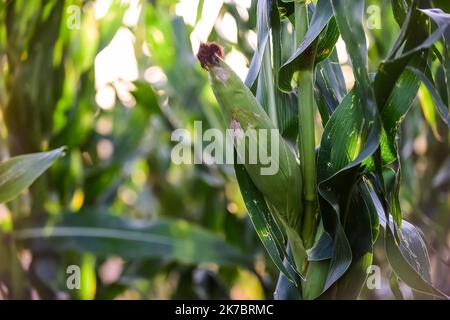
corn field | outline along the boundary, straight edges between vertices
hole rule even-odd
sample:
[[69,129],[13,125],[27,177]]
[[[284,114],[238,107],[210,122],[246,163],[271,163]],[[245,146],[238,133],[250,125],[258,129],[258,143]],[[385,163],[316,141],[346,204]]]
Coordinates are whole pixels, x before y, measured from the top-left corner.
[[0,0],[0,299],[59,299],[102,300],[119,299],[332,300],[448,299],[450,294],[450,2],[444,0],[19,0]]

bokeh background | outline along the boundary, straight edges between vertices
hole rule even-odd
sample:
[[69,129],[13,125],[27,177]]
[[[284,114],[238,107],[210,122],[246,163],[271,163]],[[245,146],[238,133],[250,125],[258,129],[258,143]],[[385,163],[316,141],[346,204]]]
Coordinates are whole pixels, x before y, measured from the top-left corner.
[[[225,61],[244,79],[258,40],[256,32],[256,0],[0,0],[0,157],[4,159],[16,155],[67,146],[66,154],[20,198],[0,206],[0,236],[16,230],[22,235],[12,244],[5,235],[0,238],[0,298],[113,299],[160,299],[191,298],[272,299],[279,274],[262,247],[249,220],[231,167],[214,165],[175,165],[170,158],[172,147],[171,134],[177,127],[193,131],[194,121],[201,120],[205,129],[209,127],[220,128],[222,120],[205,72],[199,67],[195,54],[201,42],[216,41],[225,47]],[[434,284],[446,293],[450,293],[450,211],[450,153],[448,132],[434,109],[433,100],[422,87],[400,132],[403,177],[401,193],[401,203],[405,218],[421,227],[429,249]],[[368,1],[366,34],[369,46],[370,70],[374,71],[392,45],[399,31],[388,0]],[[52,239],[45,237],[45,229],[60,224],[73,227],[90,226],[113,236],[103,238],[71,236],[67,234]],[[383,275],[380,290],[363,290],[362,299],[392,299],[388,283],[390,275],[380,242],[374,263],[380,266]],[[342,40],[336,47],[348,89],[353,86],[352,73]],[[80,290],[70,290],[67,286],[67,268],[70,264],[81,267]],[[292,47],[292,24],[286,19],[283,23],[284,47]],[[321,134],[321,122],[317,117],[317,136]]]

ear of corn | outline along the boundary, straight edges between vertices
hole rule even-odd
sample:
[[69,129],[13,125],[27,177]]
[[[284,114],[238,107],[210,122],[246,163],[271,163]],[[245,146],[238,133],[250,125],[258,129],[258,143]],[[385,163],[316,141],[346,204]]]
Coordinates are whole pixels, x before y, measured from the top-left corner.
[[[244,163],[246,169],[253,182],[265,197],[272,211],[290,227],[296,229],[300,221],[302,188],[300,167],[295,156],[283,139],[262,107],[251,92],[236,74],[220,57],[221,51],[216,44],[207,45],[203,44],[198,56],[203,67],[209,71],[212,88],[221,109],[227,127],[232,130],[234,143],[240,160]],[[257,146],[259,155],[264,154],[269,156],[273,166],[279,169],[272,174],[263,174],[268,167],[268,163],[262,163],[259,156],[256,163],[249,163],[247,156],[255,156],[247,152],[243,154],[242,149],[248,151],[250,145]],[[253,128],[257,134],[246,134]],[[267,143],[261,143],[261,138],[267,138]],[[210,56],[205,58],[209,52]]]

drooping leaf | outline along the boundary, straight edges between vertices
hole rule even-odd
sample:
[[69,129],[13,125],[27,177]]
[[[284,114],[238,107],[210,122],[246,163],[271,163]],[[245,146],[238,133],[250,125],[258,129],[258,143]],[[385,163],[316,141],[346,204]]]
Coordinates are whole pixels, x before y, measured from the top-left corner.
[[[297,300],[301,298],[299,291],[295,284],[286,277],[284,273],[280,272],[278,278],[276,288],[274,294],[274,300]],[[288,248],[287,253],[290,257],[290,259],[285,258],[283,262],[286,269],[290,268],[290,264],[289,260],[293,259],[292,255],[291,248]]]
[[264,197],[253,183],[245,170],[244,166],[239,164],[235,164],[235,170],[240,189],[251,220],[260,239],[272,260],[277,267],[290,281],[295,283],[296,276],[294,267],[290,260],[287,268],[283,263],[283,260],[286,256],[284,248],[284,237],[277,223],[274,219],[266,204]]
[[[381,116],[383,123],[383,130],[381,140],[381,153],[383,164],[388,164],[394,161],[397,157],[397,153],[396,136],[402,122],[410,109],[415,98],[419,87],[419,82],[416,76],[410,71],[406,70],[400,77],[397,82],[395,87],[388,98],[381,112]],[[374,166],[372,163],[366,162],[365,164],[368,170]]]
[[[426,16],[416,9],[417,2],[414,2],[405,18],[400,35],[388,59],[380,65],[374,81],[374,87],[377,102],[381,111],[383,126],[381,142],[381,159],[384,164],[392,162],[399,159],[396,137],[397,132],[402,121],[409,110],[412,102],[415,97],[420,84],[419,75],[426,66],[427,51],[445,32],[445,26],[441,26],[430,35],[428,35],[427,20]],[[399,198],[399,194],[401,175],[401,169],[397,162],[395,175],[395,181],[392,189],[390,208],[390,213],[399,227],[402,222],[402,216]],[[371,158],[365,162],[366,168],[370,170],[374,165]],[[440,103],[441,114],[448,114]],[[417,69],[417,73],[411,70]]]
[[449,298],[431,284],[429,258],[426,246],[420,234],[415,227],[406,221],[403,221],[401,229],[402,239],[400,245],[397,244],[391,228],[386,228],[386,237],[385,242],[387,258],[396,275],[404,282],[413,289],[425,293],[442,298]]
[[[420,11],[424,13],[432,19],[439,27],[444,29],[443,33],[446,38],[450,37],[450,13],[445,13],[442,9],[438,8],[432,8],[428,9],[419,9]],[[450,39],[447,39],[447,41],[450,40]]]
[[[398,49],[394,48],[391,52],[387,60],[380,64],[377,74],[374,81],[374,89],[378,104],[381,110],[383,108],[396,82],[403,72],[410,61],[420,56],[426,56],[426,50],[430,48],[443,35],[445,28],[438,28],[429,36],[426,27],[427,21],[426,16],[419,11],[414,9],[417,7],[413,3],[409,14],[410,18],[406,20],[402,30],[405,30],[403,37],[399,37],[398,45]],[[403,44],[403,50],[400,55],[398,52]]]
[[[414,1],[410,7],[408,13],[404,16],[401,32],[387,60],[380,64],[373,84],[378,107],[381,111],[383,126],[381,141],[381,147],[372,159],[368,159],[364,164],[368,170],[375,168],[380,179],[382,180],[381,165],[394,161],[399,159],[397,147],[396,134],[402,121],[409,109],[418,89],[419,83],[416,76],[410,72],[404,71],[408,64],[420,69],[425,68],[428,49],[441,37],[444,32],[443,28],[439,28],[429,35],[426,16],[416,9],[418,2]],[[400,206],[399,195],[401,175],[401,170],[398,160],[396,164],[394,185],[391,189],[389,210],[398,226],[402,224],[402,215]],[[381,182],[383,189],[385,184]],[[397,8],[403,10],[407,8]],[[388,198],[385,194],[384,199]]]
[[[318,39],[321,33],[325,28],[333,15],[332,7],[329,0],[319,0],[316,7],[307,32],[303,41],[286,63],[280,68],[279,82],[279,86],[281,90],[288,92],[292,90],[291,82],[294,72],[296,72],[304,54],[306,54],[308,48],[313,44],[316,39]],[[329,44],[327,45],[322,44],[322,51],[318,52],[321,56],[325,57],[332,52],[332,48],[329,48],[333,41],[332,41],[336,36],[335,30],[333,26],[329,28],[332,32],[325,38],[325,43]],[[318,59],[315,63],[319,63]]]
[[394,223],[390,218],[388,222],[387,217],[378,195],[368,181],[364,181],[361,185],[361,190],[364,195],[365,201],[371,205],[377,211],[381,227],[385,230],[385,245],[387,258],[393,270],[401,280],[413,289],[434,296],[445,298],[446,296],[432,285],[431,281],[429,260],[428,253],[425,243],[416,227],[404,220],[401,225],[399,241],[394,235]]
[[36,245],[35,250],[39,250],[42,242],[47,245],[44,250],[92,252],[99,256],[105,257],[115,255],[130,259],[157,258],[169,261],[175,261],[188,264],[207,262],[223,265],[231,265],[236,264],[246,267],[251,267],[251,258],[228,244],[221,238],[197,226],[182,220],[158,220],[154,222],[145,222],[137,220],[122,218],[93,210],[87,210],[83,212],[63,214],[61,219],[51,226],[41,225],[37,223],[28,223],[14,231],[13,237],[25,245]]
[[433,98],[434,103],[439,114],[441,118],[445,123],[448,127],[450,124],[450,112],[447,106],[446,106],[431,80],[427,77],[425,73],[418,69],[413,67],[407,67],[411,71],[421,80],[428,90],[428,91]]

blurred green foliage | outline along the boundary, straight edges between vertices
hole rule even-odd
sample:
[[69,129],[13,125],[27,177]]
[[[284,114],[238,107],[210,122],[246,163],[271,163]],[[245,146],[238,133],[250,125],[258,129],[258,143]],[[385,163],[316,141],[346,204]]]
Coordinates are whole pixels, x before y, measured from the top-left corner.
[[[77,0],[0,0],[0,153],[3,159],[21,154],[44,151],[66,146],[65,156],[60,159],[20,197],[0,206],[0,298],[148,299],[167,298],[273,298],[278,272],[262,247],[249,219],[231,166],[210,165],[175,165],[170,161],[171,133],[178,128],[192,128],[194,120],[203,120],[204,126],[224,127],[206,75],[195,60],[193,49],[203,18],[212,13],[202,9],[211,1],[199,0],[193,24],[186,23],[176,12],[177,0],[139,0],[130,6],[138,7],[136,21],[127,23],[130,5],[127,1],[111,0],[102,15],[97,1]],[[427,91],[422,88],[400,131],[403,178],[400,200],[405,216],[422,228],[429,246],[435,284],[448,293],[450,282],[448,275],[450,234],[450,168],[449,137]],[[218,13],[219,18],[230,15],[236,24],[237,42],[227,39],[218,25],[211,25],[208,40],[220,42],[227,52],[239,52],[249,65],[255,49],[251,40],[256,28],[256,0],[248,8],[233,1],[225,1]],[[381,8],[381,28],[369,30],[369,70],[373,71],[388,53],[399,30],[387,0],[370,0]],[[71,265],[81,266],[81,290],[70,290],[67,286],[67,268]],[[391,298],[391,292],[365,290],[363,298]],[[375,247],[375,264],[387,266],[386,259]],[[136,61],[113,51],[128,46]],[[440,92],[448,101],[450,89],[443,87]],[[443,70],[433,69],[436,79],[443,75]],[[385,267],[382,274],[389,280],[390,269]],[[289,30],[289,21],[283,20],[283,30]],[[284,36],[284,47],[294,45]],[[118,46],[111,46],[122,35]],[[102,55],[108,63],[102,65]]]

